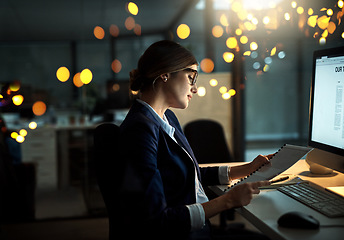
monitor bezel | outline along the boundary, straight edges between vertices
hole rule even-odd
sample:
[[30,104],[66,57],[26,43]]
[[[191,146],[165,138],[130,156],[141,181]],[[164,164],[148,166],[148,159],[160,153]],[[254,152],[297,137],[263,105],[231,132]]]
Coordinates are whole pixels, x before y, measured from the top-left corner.
[[324,56],[336,57],[337,56],[344,56],[344,47],[334,47],[336,48],[325,49],[314,51],[313,56],[312,77],[310,94],[311,94],[310,98],[309,113],[309,130],[308,141],[308,145],[314,148],[318,148],[318,149],[326,151],[339,155],[344,156],[344,149],[340,149],[340,148],[328,145],[317,141],[313,141],[312,138],[312,129],[313,117],[314,99],[315,73],[316,59],[321,57]]

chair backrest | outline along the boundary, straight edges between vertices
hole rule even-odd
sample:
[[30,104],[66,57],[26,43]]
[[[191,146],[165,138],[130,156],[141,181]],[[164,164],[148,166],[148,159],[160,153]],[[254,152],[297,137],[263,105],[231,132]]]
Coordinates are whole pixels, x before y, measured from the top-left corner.
[[114,225],[116,214],[119,209],[116,209],[118,198],[119,200],[118,188],[123,180],[123,163],[118,158],[120,155],[120,133],[119,128],[117,125],[110,123],[104,123],[95,128],[94,134],[94,148],[95,152],[94,157],[94,163],[97,180],[98,184],[106,206],[108,212],[110,229],[109,230],[110,239],[114,234],[112,225]]
[[198,120],[187,123],[184,128],[184,133],[199,163],[211,163],[228,162],[232,161],[231,155],[226,142],[224,134],[223,128],[218,122],[211,120]]

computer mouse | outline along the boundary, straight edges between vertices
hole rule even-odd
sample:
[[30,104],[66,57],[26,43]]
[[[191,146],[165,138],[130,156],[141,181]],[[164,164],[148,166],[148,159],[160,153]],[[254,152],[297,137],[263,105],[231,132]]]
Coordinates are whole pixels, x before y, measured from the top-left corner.
[[307,229],[318,229],[320,225],[319,221],[313,217],[304,213],[300,212],[290,212],[283,214],[278,220],[278,225],[282,227],[290,228]]

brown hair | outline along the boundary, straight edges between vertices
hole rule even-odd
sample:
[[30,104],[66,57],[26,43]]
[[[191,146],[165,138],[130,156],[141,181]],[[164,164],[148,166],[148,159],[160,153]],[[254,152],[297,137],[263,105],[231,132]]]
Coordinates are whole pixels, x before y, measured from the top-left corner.
[[134,91],[143,90],[147,87],[151,86],[156,78],[160,75],[173,72],[194,64],[198,64],[197,61],[191,52],[179,44],[175,42],[167,40],[163,40],[155,43],[150,46],[139,59],[137,69],[133,69],[130,73],[130,88]]

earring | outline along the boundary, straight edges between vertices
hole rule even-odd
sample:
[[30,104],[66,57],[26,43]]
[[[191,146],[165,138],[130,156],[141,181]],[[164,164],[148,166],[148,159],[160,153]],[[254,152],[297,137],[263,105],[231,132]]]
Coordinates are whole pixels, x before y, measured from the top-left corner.
[[165,82],[167,82],[168,79],[166,77],[162,80]]

